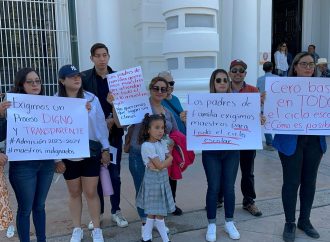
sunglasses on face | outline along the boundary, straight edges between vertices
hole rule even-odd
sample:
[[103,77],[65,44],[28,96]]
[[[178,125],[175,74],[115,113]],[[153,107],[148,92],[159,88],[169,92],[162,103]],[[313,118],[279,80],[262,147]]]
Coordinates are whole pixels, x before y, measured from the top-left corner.
[[234,68],[230,70],[232,71],[230,72],[234,73],[234,74],[239,72],[240,73],[244,73],[245,71],[246,70],[242,68],[236,69],[238,68]]
[[219,84],[223,82],[223,83],[227,84],[228,83],[228,79],[226,78],[216,78],[215,81],[218,85]]
[[165,87],[154,86],[150,89],[155,92],[167,93],[167,88]]
[[169,86],[173,87],[175,83],[174,81],[170,81],[169,83],[168,81]]

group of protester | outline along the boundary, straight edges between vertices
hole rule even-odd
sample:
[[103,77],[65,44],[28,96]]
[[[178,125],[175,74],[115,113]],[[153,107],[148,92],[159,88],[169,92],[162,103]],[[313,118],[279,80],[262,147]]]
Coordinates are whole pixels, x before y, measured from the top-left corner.
[[[99,177],[101,164],[108,168],[115,194],[110,196],[112,220],[120,227],[127,227],[128,223],[120,211],[120,194],[121,190],[120,167],[123,143],[122,138],[126,127],[127,151],[129,155],[129,169],[133,179],[136,192],[136,208],[141,221],[141,233],[142,241],[152,241],[152,228],[156,227],[164,242],[170,241],[164,219],[169,212],[175,215],[182,215],[182,210],[175,204],[177,180],[170,176],[167,170],[173,165],[174,133],[186,133],[186,113],[183,109],[178,98],[172,94],[175,82],[170,72],[162,72],[151,80],[148,88],[150,92],[149,100],[152,112],[145,115],[141,123],[122,128],[118,118],[113,103],[116,98],[109,89],[106,75],[114,72],[108,65],[110,55],[107,47],[101,43],[96,43],[91,48],[91,59],[94,64],[92,69],[82,72],[72,65],[62,66],[59,71],[58,91],[56,97],[86,98],[86,107],[88,114],[90,145],[100,145],[100,150],[96,155],[86,158],[51,160],[13,161],[9,162],[9,181],[13,188],[17,202],[16,226],[20,241],[30,242],[30,216],[31,212],[38,242],[46,242],[46,223],[45,202],[55,172],[63,173],[69,193],[69,208],[73,224],[71,242],[80,242],[83,238],[83,231],[81,226],[82,194],[85,196],[91,219],[89,226],[92,231],[93,242],[104,242],[102,230],[100,224],[104,210],[104,202]],[[295,240],[297,191],[300,186],[300,211],[297,226],[310,237],[318,238],[319,234],[309,221],[315,190],[318,167],[326,147],[325,137],[316,135],[275,135],[274,140],[267,135],[266,144],[277,149],[282,164],[283,175],[282,199],[285,215],[285,222],[283,234],[283,241],[290,242]],[[209,241],[216,241],[216,212],[218,203],[223,201],[225,217],[225,231],[232,240],[240,239],[240,235],[234,223],[235,191],[234,187],[239,165],[242,173],[241,186],[243,197],[243,208],[256,217],[263,215],[255,203],[256,196],[254,180],[254,162],[257,150],[204,150],[202,154],[202,161],[207,180],[206,206],[208,223],[205,239]],[[231,61],[228,72],[224,69],[215,69],[211,75],[209,82],[209,93],[261,93],[261,100],[265,100],[264,85],[264,78],[258,79],[258,88],[250,85],[244,81],[247,74],[247,63],[238,59]],[[37,72],[30,68],[23,68],[17,72],[12,93],[43,95],[44,87]],[[288,76],[312,77],[316,75],[316,62],[310,53],[304,52],[296,55],[288,71]],[[0,103],[0,140],[6,139],[6,110],[12,105],[8,100]],[[111,163],[109,151],[110,145],[117,148],[116,164]],[[272,63],[266,62],[263,66],[267,76],[273,69]],[[0,154],[0,165],[4,166],[7,160],[6,154]],[[12,221],[12,216],[7,216],[7,225]],[[8,201],[5,206],[10,211]],[[263,116],[261,124],[265,121]]]

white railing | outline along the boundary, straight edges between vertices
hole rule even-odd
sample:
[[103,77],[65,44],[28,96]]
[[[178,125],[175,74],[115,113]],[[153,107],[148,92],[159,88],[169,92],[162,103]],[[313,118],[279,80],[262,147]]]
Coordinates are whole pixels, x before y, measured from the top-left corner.
[[23,67],[31,67],[36,69],[39,73],[45,87],[46,95],[52,95],[57,89],[57,72],[60,66],[71,62],[71,54],[69,25],[68,6],[66,0],[46,0],[42,1],[32,0],[0,0],[0,93],[3,93],[11,89],[16,71]]

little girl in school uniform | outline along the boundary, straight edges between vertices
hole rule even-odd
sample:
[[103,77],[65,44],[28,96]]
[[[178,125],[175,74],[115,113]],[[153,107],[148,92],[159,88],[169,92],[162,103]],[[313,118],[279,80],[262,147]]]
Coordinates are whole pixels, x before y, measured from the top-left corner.
[[170,187],[167,168],[171,165],[173,158],[168,149],[166,140],[162,139],[164,135],[165,126],[166,124],[164,115],[152,115],[146,114],[143,120],[141,129],[139,135],[139,141],[142,145],[141,148],[141,152],[144,163],[146,165],[144,177],[142,184],[137,197],[136,203],[137,207],[144,209],[145,213],[148,214],[147,219],[142,231],[142,242],[150,242],[152,239],[152,230],[155,225],[163,241],[164,242],[168,242],[170,241],[166,232],[164,218],[168,213],[172,213],[175,209],[175,205]]

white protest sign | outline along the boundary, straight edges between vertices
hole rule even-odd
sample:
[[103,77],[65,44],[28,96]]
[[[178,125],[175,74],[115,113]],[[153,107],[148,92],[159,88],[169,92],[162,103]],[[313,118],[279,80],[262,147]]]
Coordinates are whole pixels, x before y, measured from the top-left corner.
[[121,71],[120,71],[107,75],[109,89],[115,97],[115,101],[113,103],[115,108],[121,125],[126,125],[138,123],[142,122],[145,113],[152,113],[148,95],[144,83],[141,67],[135,67]]
[[75,158],[89,157],[88,115],[86,107],[86,100],[78,98],[50,97],[47,96],[7,93],[7,100],[11,102],[11,106],[7,111],[7,142],[6,153],[10,161],[52,159]]
[[330,135],[330,78],[300,77],[270,77],[266,79],[266,98],[264,108],[264,114],[266,117],[266,121],[264,128],[266,133],[280,134],[315,135]]
[[187,124],[187,146],[188,150],[235,150],[262,149],[261,127],[260,120],[260,94],[258,93],[207,93],[195,93],[188,95]]

